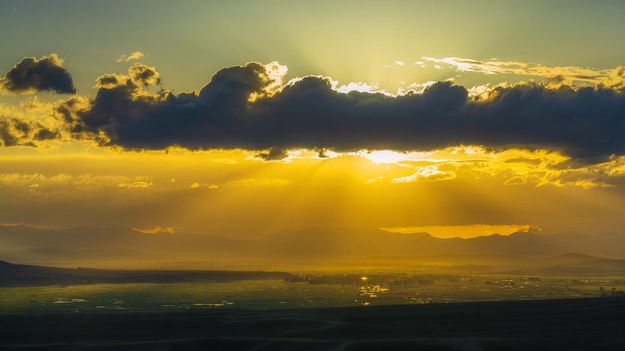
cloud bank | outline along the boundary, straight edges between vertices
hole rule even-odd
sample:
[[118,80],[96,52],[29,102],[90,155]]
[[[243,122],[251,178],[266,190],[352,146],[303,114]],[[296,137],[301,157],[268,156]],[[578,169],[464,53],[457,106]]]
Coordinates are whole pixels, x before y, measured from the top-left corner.
[[337,92],[337,83],[326,77],[309,76],[281,84],[281,77],[267,65],[250,63],[219,70],[199,92],[173,94],[168,92],[150,93],[144,87],[156,84],[158,75],[154,68],[141,65],[122,77],[111,75],[101,76],[98,81],[99,90],[90,108],[77,114],[77,121],[84,130],[107,133],[111,144],[127,148],[160,149],[175,145],[191,149],[238,148],[257,150],[272,150],[266,157],[271,159],[283,154],[280,150],[296,148],[325,149],[344,151],[364,149],[428,150],[463,144],[480,145],[495,148],[523,146],[558,149],[576,157],[599,158],[625,153],[625,94],[623,90],[603,86],[577,88],[565,85],[554,88],[539,84],[524,84],[490,88],[478,98],[471,97],[468,89],[448,81],[432,83],[421,93],[415,92],[394,96],[380,92]]
[[[318,150],[352,151],[366,149],[429,150],[461,145],[481,145],[492,149],[518,147],[560,150],[577,158],[598,160],[625,153],[625,90],[619,69],[598,84],[581,87],[565,83],[557,84],[526,83],[482,88],[476,96],[475,91],[448,81],[431,82],[419,89],[395,95],[375,89],[349,89],[328,77],[310,76],[284,81],[288,69],[275,62],[265,65],[254,62],[245,65],[221,68],[200,91],[175,94],[160,88],[161,78],[155,67],[137,63],[129,67],[127,74],[104,74],[96,79],[97,94],[91,100],[75,96],[58,105],[57,112],[62,118],[66,130],[51,130],[35,136],[20,121],[4,118],[0,127],[4,146],[27,144],[26,140],[47,140],[61,134],[94,139],[101,143],[131,149],[160,149],[176,146],[192,149],[229,149],[266,150],[258,155],[268,160],[283,158],[289,149],[302,148]],[[25,58],[1,78],[5,90],[22,93],[40,91],[75,92],[71,77],[56,54],[38,58]],[[474,61],[461,61],[463,69],[480,70],[485,63]],[[510,68],[502,64],[499,69]]]

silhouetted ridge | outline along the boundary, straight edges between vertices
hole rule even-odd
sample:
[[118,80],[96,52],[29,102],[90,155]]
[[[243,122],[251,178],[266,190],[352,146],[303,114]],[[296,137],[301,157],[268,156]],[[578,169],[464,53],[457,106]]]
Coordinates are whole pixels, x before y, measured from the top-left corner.
[[0,261],[0,286],[54,285],[56,284],[63,285],[99,283],[165,283],[188,282],[227,281],[271,279],[285,279],[291,275],[285,272],[203,270],[115,270],[80,268],[72,269],[25,265],[17,265],[4,261]]

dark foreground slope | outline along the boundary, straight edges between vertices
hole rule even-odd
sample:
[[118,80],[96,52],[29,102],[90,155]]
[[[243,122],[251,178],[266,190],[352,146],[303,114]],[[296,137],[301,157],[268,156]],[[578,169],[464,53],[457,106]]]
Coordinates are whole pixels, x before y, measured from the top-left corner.
[[625,299],[598,299],[473,303],[433,305],[255,311],[212,310],[208,311],[165,313],[100,313],[0,315],[0,349],[11,350],[347,350],[625,350]]

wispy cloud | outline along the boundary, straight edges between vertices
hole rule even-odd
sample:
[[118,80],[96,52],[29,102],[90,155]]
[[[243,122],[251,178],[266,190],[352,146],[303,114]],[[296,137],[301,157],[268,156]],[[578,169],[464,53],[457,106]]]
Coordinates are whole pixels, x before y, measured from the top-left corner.
[[414,173],[408,176],[393,178],[391,183],[412,183],[421,180],[428,180],[433,181],[448,180],[456,178],[456,174],[453,172],[440,170],[438,166],[434,165],[428,165],[430,166],[417,167]]
[[51,175],[47,175],[39,173],[21,173],[13,172],[11,173],[0,173],[0,186],[22,188],[46,188],[50,187],[52,191],[57,191],[59,187],[63,186],[73,190],[86,190],[91,188],[106,187],[115,187],[125,189],[142,189],[151,187],[153,184],[148,177],[140,176],[132,177],[117,175],[96,175],[92,174],[70,175],[62,173]]
[[129,62],[134,60],[138,60],[146,56],[145,55],[144,53],[140,51],[135,51],[131,53],[126,55],[127,54],[120,55],[115,61],[119,63],[124,62]]
[[249,178],[245,179],[239,179],[226,182],[226,186],[233,187],[265,187],[284,186],[289,184],[290,180],[279,178]]
[[471,72],[489,75],[502,74],[518,75],[532,77],[539,77],[557,81],[568,84],[577,83],[585,83],[595,85],[601,85],[613,88],[621,88],[625,86],[625,67],[622,66],[608,69],[596,69],[588,67],[570,66],[549,66],[537,63],[532,63],[517,61],[485,60],[479,60],[467,58],[449,57],[440,58],[428,57],[423,57],[422,60],[428,62],[440,67],[445,66],[456,70],[460,72]]
[[135,180],[133,181],[128,181],[122,182],[117,184],[117,187],[127,189],[141,189],[148,188],[154,185],[153,184],[153,183],[148,181],[142,180]]
[[140,228],[132,228],[133,231],[144,234],[173,234],[175,233],[175,229],[174,227],[170,227],[154,226],[156,227]]

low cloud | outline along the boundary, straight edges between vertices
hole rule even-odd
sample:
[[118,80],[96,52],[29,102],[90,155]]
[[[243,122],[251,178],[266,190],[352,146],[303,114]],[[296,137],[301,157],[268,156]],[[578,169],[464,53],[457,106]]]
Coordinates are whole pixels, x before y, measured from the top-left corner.
[[52,193],[59,197],[66,196],[73,196],[77,194],[83,195],[100,191],[104,189],[137,190],[150,188],[154,185],[149,177],[139,176],[129,177],[131,176],[113,175],[77,174],[73,175],[64,173],[52,174],[10,172],[12,173],[0,173],[0,190],[11,190],[15,192],[26,192],[31,195],[35,195],[31,190],[36,189],[39,194],[43,196],[47,196]]
[[23,59],[12,68],[4,75],[0,77],[0,92],[12,94],[33,94],[41,91],[54,92],[62,94],[72,94],[76,92],[71,75],[64,66],[62,61],[57,54],[50,54],[50,55],[38,58],[34,57],[28,57]]

